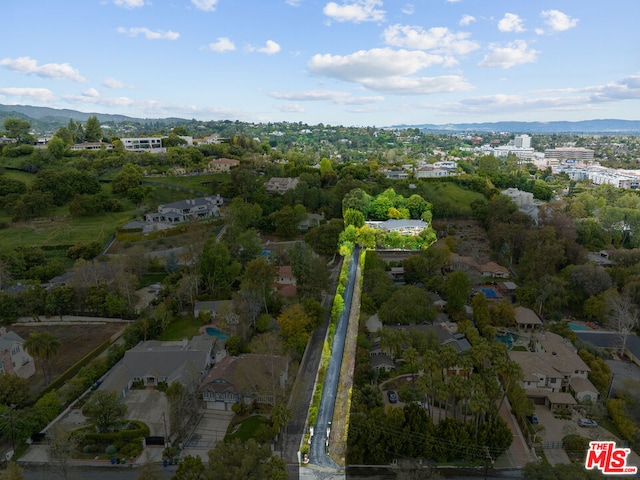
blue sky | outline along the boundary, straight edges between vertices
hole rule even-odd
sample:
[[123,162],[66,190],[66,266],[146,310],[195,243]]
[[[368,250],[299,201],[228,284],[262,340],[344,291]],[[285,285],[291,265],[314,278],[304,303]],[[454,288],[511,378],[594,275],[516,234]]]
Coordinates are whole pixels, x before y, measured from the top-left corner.
[[640,119],[640,27],[640,1],[631,0],[254,0],[9,0],[3,2],[0,44],[0,103],[33,105],[153,118],[174,116],[204,120],[281,121],[343,125],[382,126],[401,124],[479,122],[509,120],[527,121],[580,120],[603,118]]

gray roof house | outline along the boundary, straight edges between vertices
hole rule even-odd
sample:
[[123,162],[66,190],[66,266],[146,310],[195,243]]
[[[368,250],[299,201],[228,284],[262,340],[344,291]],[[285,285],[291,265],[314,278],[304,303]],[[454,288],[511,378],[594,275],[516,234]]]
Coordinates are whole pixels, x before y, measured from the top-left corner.
[[179,223],[197,219],[208,218],[219,215],[219,208],[224,201],[220,195],[189,199],[158,206],[157,213],[151,213],[145,214],[144,218],[145,222],[154,223]]
[[278,398],[283,398],[288,380],[289,366],[289,359],[283,356],[255,354],[244,354],[236,357],[227,356],[213,366],[199,388],[208,409],[221,410],[231,410],[232,405],[240,402],[249,403],[257,402],[275,405]]
[[121,400],[125,397],[132,387],[133,382],[140,381],[146,386],[155,386],[162,382],[169,384],[177,381],[189,388],[194,390],[212,365],[212,357],[215,338],[207,335],[194,336],[191,340],[184,339],[177,342],[164,342],[153,340],[142,342],[126,352],[122,360],[112,368],[100,385],[100,389],[118,392]]
[[35,364],[34,359],[23,349],[24,339],[12,331],[7,331],[5,327],[0,327],[0,373],[10,374],[14,374],[19,377],[24,378],[30,378],[35,372]]

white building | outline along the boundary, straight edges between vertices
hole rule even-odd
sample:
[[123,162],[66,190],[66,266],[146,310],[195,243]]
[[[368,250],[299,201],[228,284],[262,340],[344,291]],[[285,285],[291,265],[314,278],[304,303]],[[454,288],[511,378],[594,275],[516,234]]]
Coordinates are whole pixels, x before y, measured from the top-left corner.
[[121,141],[125,150],[135,152],[162,153],[166,152],[166,148],[162,148],[162,139],[154,137],[146,137],[144,138],[120,138]]
[[23,349],[24,340],[17,334],[11,331],[7,331],[5,327],[0,327],[0,373],[15,375],[22,378],[30,378],[35,372],[35,364],[33,358]]

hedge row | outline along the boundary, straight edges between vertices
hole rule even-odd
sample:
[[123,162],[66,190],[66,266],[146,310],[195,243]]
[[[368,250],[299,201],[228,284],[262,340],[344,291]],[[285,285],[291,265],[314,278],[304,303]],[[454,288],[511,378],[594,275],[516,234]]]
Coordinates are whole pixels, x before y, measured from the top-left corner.
[[132,429],[105,433],[81,432],[83,431],[78,432],[83,438],[84,443],[89,444],[109,445],[119,443],[129,443],[141,438],[149,436],[150,431],[148,426],[142,422],[138,421],[130,421],[129,424],[138,428]]

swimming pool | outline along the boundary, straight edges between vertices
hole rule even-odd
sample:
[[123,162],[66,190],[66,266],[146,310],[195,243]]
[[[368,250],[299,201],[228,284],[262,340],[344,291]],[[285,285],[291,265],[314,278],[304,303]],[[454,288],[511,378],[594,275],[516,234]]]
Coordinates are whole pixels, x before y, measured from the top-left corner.
[[592,329],[584,325],[580,324],[573,323],[569,322],[568,325],[571,330],[576,331],[587,331]]
[[213,337],[214,336],[221,340],[225,340],[229,338],[231,336],[228,334],[226,334],[217,329],[213,327],[207,327],[205,330],[208,335]]
[[507,333],[503,335],[496,335],[495,338],[498,341],[505,344],[506,345],[508,350],[511,350],[513,346],[513,342],[515,338],[513,334],[511,333]]
[[488,287],[482,287],[484,288],[480,288],[480,290],[484,295],[487,298],[495,299],[500,298],[499,294],[492,288]]

